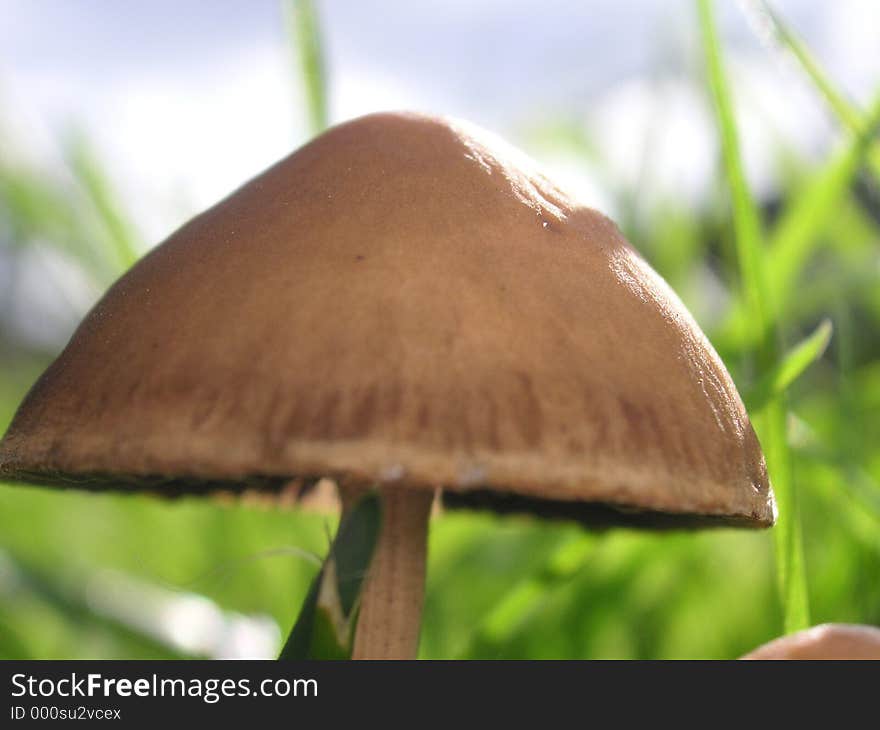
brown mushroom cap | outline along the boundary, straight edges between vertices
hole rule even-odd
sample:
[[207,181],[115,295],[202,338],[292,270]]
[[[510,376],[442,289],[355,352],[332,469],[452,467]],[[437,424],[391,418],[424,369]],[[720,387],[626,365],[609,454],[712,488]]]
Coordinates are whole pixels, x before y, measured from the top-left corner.
[[880,629],[870,626],[850,624],[824,624],[776,639],[763,645],[746,655],[742,659],[766,660],[880,660]]
[[147,484],[159,491],[204,491],[218,484],[274,484],[285,478],[327,475],[347,482],[404,484],[420,490],[442,486],[455,502],[482,502],[626,522],[640,518],[770,525],[775,508],[760,446],[729,374],[684,305],[604,216],[573,201],[504,144],[449,120],[409,114],[376,114],[338,126],[283,160],[177,231],[124,275],[92,310],[61,355],[33,386],[0,446],[0,478],[93,487]]

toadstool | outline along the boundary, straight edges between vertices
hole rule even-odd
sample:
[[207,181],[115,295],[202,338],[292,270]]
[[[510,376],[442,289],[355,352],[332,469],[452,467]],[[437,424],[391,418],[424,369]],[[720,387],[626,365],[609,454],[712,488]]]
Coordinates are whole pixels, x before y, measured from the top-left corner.
[[741,658],[751,660],[880,660],[880,628],[864,625],[832,623],[817,626],[776,639],[757,648]]
[[142,259],[105,294],[24,400],[0,446],[0,478],[90,488],[148,488],[161,493],[197,493],[256,484],[270,490],[289,478],[331,477],[351,493],[377,486],[383,498],[383,525],[362,601],[355,645],[355,657],[414,657],[417,648],[425,569],[426,535],[432,493],[442,487],[447,504],[529,512],[603,524],[769,526],[776,512],[763,456],[740,397],[725,367],[683,304],[605,216],[582,205],[535,170],[534,164],[499,140],[463,123],[413,113],[380,113],[357,119],[329,130],[188,223]]

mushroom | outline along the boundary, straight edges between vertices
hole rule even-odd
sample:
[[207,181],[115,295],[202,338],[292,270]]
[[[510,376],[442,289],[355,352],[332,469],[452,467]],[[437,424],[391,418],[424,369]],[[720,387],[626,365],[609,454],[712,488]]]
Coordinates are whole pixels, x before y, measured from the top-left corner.
[[417,650],[425,571],[426,537],[432,494],[442,487],[446,504],[565,517],[589,524],[770,526],[776,512],[763,456],[740,397],[725,367],[683,304],[604,215],[581,205],[535,170],[532,162],[496,138],[464,123],[408,113],[380,113],[330,129],[179,229],[114,284],[26,397],[0,446],[0,478],[90,488],[147,488],[167,495],[259,486],[272,491],[289,478],[334,478],[349,495],[377,487],[384,502],[379,542],[364,589],[355,642],[355,657],[412,658]]
[[776,639],[757,648],[742,658],[748,660],[880,660],[880,629],[872,626],[830,623],[817,626]]

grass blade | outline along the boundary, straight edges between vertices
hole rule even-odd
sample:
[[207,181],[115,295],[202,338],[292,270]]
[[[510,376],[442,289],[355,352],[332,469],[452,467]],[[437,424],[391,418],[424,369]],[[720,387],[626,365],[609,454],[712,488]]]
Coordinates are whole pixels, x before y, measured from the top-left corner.
[[[705,48],[707,72],[720,136],[724,168],[731,197],[736,253],[744,295],[751,322],[761,333],[761,342],[770,342],[770,294],[765,278],[762,245],[763,234],[758,209],[747,185],[741,157],[732,101],[722,64],[720,44],[715,25],[711,1],[698,0],[702,36]],[[765,344],[757,354],[763,365],[769,364],[766,349],[770,346]]]
[[310,131],[316,135],[323,131],[328,125],[329,120],[326,77],[320,30],[316,9],[312,0],[283,0],[282,7],[287,35],[292,51],[295,55],[297,71],[302,80],[306,96],[306,104]]
[[[746,183],[734,115],[732,97],[723,67],[722,54],[711,0],[696,0],[709,83],[722,149],[724,168],[731,196],[738,267],[750,324],[755,335],[757,364],[760,373],[770,372],[778,358],[776,320],[766,278],[766,268],[763,252],[763,235],[758,209]],[[799,517],[792,477],[792,467],[786,433],[786,411],[784,394],[772,398],[753,420],[761,438],[779,509],[779,518],[776,529],[777,567],[783,606],[785,631],[789,632],[806,627],[809,623],[807,588]]]
[[[770,232],[765,258],[768,282],[772,282],[778,317],[790,313],[795,297],[797,279],[821,240],[822,234],[836,222],[843,199],[848,195],[858,172],[865,162],[872,137],[880,123],[880,95],[871,108],[869,128],[862,134],[853,135],[844,148],[818,170],[786,205],[780,218]],[[725,326],[726,331],[740,341],[747,341],[746,331],[751,314],[742,298],[735,298],[731,306]]]
[[[753,18],[761,36],[767,44],[786,53],[792,57],[842,124],[857,136],[865,134],[870,125],[857,106],[840,93],[813,57],[806,45],[772,8],[766,0],[743,0],[742,5],[749,16]],[[874,145],[869,153],[870,167],[880,181],[880,146]]]
[[832,336],[833,328],[831,321],[826,319],[806,338],[786,353],[776,367],[768,373],[754,386],[747,399],[750,409],[757,410],[764,408],[771,399],[781,396],[788,387],[814,362],[820,358],[826,350]]
[[858,130],[861,125],[860,113],[849,100],[839,93],[813,57],[808,48],[792,29],[785,24],[782,19],[765,0],[743,0],[741,4],[749,15],[755,22],[761,36],[769,45],[792,56],[834,112],[850,129]]
[[754,420],[762,442],[773,485],[779,515],[775,531],[777,571],[783,610],[783,624],[785,633],[792,633],[810,626],[809,603],[800,512],[794,485],[794,470],[787,438],[787,417],[786,398],[782,395],[771,399]]
[[770,280],[781,290],[788,291],[795,281],[820,233],[833,218],[843,197],[848,193],[856,175],[863,164],[880,119],[880,96],[871,106],[868,126],[854,135],[844,149],[822,168],[806,187],[786,209],[770,236],[768,263]]
[[8,168],[0,164],[0,217],[9,229],[9,235],[0,240],[0,247],[22,249],[27,246],[42,243],[51,246],[79,264],[92,283],[102,288],[115,278],[118,273],[118,266],[115,261],[109,261],[101,242],[91,235],[68,196],[65,190],[44,178],[39,172],[24,167]]
[[135,228],[129,221],[114,193],[113,188],[85,137],[80,133],[73,133],[68,136],[65,146],[66,159],[74,177],[86,195],[106,232],[120,270],[127,270],[138,258],[138,248]]

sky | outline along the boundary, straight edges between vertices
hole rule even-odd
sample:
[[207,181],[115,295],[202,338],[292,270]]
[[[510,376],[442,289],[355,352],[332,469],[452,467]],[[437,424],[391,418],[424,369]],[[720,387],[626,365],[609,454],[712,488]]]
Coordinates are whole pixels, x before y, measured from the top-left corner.
[[[111,2],[107,0],[0,0],[0,107],[3,120],[30,154],[49,155],[60,130],[74,124],[85,127],[130,194],[147,199],[140,216],[155,208],[163,212],[156,221],[142,220],[149,236],[159,236],[181,216],[208,205],[301,143],[306,137],[299,85],[285,44],[279,3],[274,0]],[[645,118],[656,118],[656,101],[669,114],[672,137],[701,138],[698,93],[681,82],[700,63],[692,1],[633,0],[565,1],[477,0],[373,1],[318,0],[331,83],[331,113],[335,122],[380,109],[411,108],[463,117],[507,135],[561,113],[581,120],[611,145],[619,145],[621,165],[644,134]],[[867,99],[880,72],[880,2],[865,0],[830,2],[789,1],[774,4],[808,42],[833,77],[859,99]],[[725,39],[739,61],[735,68],[778,126],[804,148],[822,145],[830,131],[806,85],[792,82],[793,71],[761,46],[736,2],[719,3]],[[658,95],[645,92],[651,83],[667,84]]]
[[[697,202],[708,192],[716,156],[715,137],[703,89],[696,82],[702,72],[695,6],[691,0],[419,0],[317,0],[329,72],[332,121],[339,121],[381,109],[416,109],[466,118],[510,138],[538,158],[589,204],[615,216],[610,188],[645,184],[645,195],[678,195]],[[277,0],[150,0],[0,0],[0,153],[52,169],[60,166],[58,138],[73,127],[85,130],[148,242],[160,241],[193,214],[215,202],[308,139],[301,89],[292,67]],[[782,55],[763,46],[738,2],[716,2],[736,93],[748,175],[759,193],[772,192],[779,140],[805,156],[822,154],[835,142],[837,129],[813,90]],[[831,77],[858,103],[868,103],[880,74],[880,1],[775,0],[774,7],[804,38]],[[595,161],[574,160],[535,132],[561,119],[583,129],[598,153]],[[646,181],[642,163],[649,149],[653,167]]]

